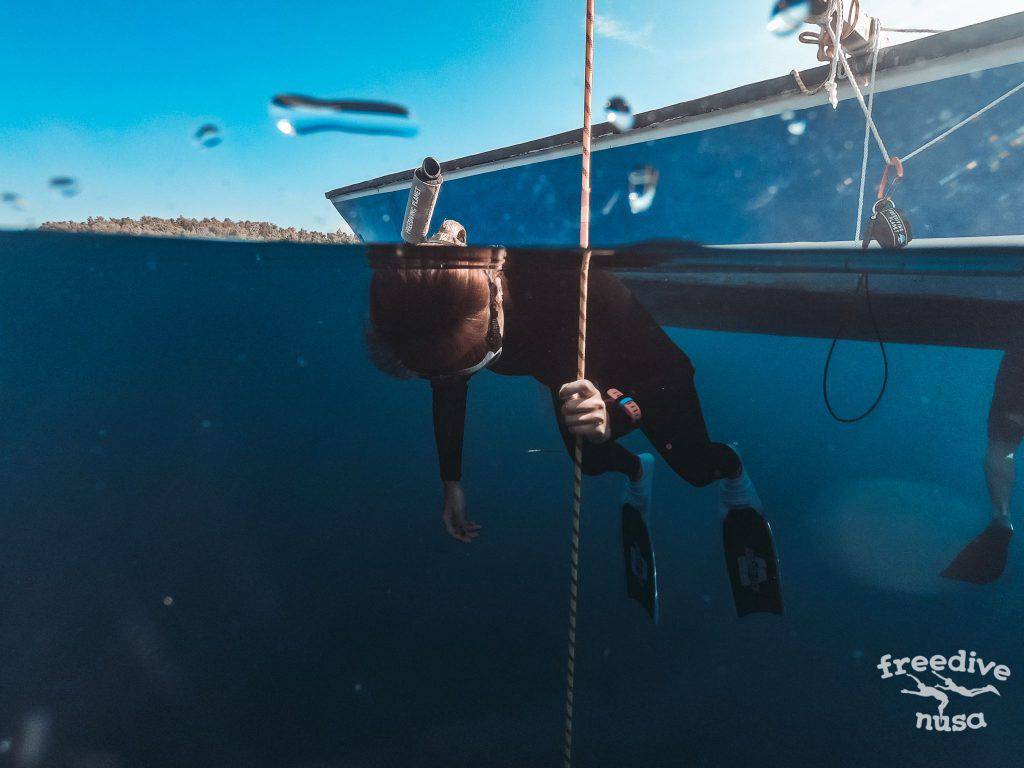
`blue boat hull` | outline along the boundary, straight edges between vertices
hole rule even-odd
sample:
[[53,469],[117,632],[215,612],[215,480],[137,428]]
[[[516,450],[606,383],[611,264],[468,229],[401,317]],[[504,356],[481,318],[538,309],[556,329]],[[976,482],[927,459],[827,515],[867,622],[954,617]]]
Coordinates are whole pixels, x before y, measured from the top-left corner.
[[[646,141],[597,148],[593,156],[591,242],[604,247],[653,239],[678,238],[714,244],[850,241],[855,237],[865,123],[859,106],[848,91],[835,111],[827,102],[794,111],[778,100],[763,108],[753,105],[738,117],[701,116],[709,128],[671,135],[654,127]],[[908,214],[917,238],[956,238],[1024,234],[1024,92],[1020,92],[910,162],[895,198]],[[433,224],[452,217],[466,226],[471,244],[566,246],[578,243],[580,164],[578,151],[553,157],[489,163],[450,176],[443,187]],[[876,96],[875,119],[893,155],[905,155],[1024,80],[1024,53],[1009,54],[1009,63],[963,74],[888,89]],[[349,194],[328,193],[339,212],[365,241],[397,242],[409,186],[390,184]],[[660,177],[653,205],[645,212],[632,214],[627,200],[629,172],[643,165],[658,169]],[[867,176],[866,203],[870,206],[884,163],[873,145]],[[790,102],[808,104],[807,97],[795,97]]]

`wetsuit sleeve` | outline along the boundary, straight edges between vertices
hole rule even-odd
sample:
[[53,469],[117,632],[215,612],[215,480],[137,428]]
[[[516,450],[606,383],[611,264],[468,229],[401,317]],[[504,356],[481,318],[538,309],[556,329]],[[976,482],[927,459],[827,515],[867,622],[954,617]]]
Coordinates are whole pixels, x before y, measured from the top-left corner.
[[432,382],[433,400],[433,416],[435,439],[440,468],[440,474],[443,481],[461,481],[461,469],[468,384],[468,379],[458,379],[441,383]]

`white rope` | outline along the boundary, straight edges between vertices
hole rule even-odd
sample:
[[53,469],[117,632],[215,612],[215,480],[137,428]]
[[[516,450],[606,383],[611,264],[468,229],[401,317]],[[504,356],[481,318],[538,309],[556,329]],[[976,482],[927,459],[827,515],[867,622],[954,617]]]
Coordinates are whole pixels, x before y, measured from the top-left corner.
[[[872,110],[866,105],[852,69],[841,48],[841,40],[837,39],[830,27],[826,27],[836,47],[836,56],[841,62],[845,72],[866,119],[867,126],[873,134],[887,164],[891,164],[891,157],[879,133],[872,116]],[[966,125],[1000,104],[1010,97],[1024,89],[1024,82],[1022,82],[966,118],[916,149],[902,157],[902,162],[905,163],[944,140]],[[872,66],[872,89],[874,85],[875,70],[877,65],[877,46],[874,54],[876,58]]]
[[930,141],[906,155],[902,160],[905,163],[943,140],[961,128],[1001,103],[1016,93],[1024,89],[1024,82],[1022,82],[973,114],[961,121]]
[[825,26],[833,40],[835,44],[835,54],[831,64],[829,78],[825,81],[824,89],[828,95],[830,103],[835,110],[838,105],[838,90],[837,81],[839,59],[843,58],[841,43],[844,19],[844,0],[832,0],[836,13],[836,29],[834,33],[830,27]]
[[889,28],[883,27],[879,30],[883,32],[888,32],[912,34],[939,34],[949,30],[928,29],[906,28]]
[[[860,242],[864,208],[864,198],[866,187],[866,179],[868,162],[870,151],[870,126],[872,121],[877,65],[880,43],[879,38],[876,34],[873,49],[871,73],[869,84],[869,92],[864,135],[860,183],[854,242]],[[874,20],[873,25],[877,25],[877,20]]]
[[[841,63],[859,104],[865,116],[869,128],[874,137],[887,164],[891,163],[891,157],[872,117],[857,82],[856,76],[843,52],[841,39],[832,32],[831,28],[826,27],[833,40],[837,60]],[[839,0],[840,9],[843,1]]]
[[[792,70],[796,83],[805,95],[813,95],[824,89],[834,110],[838,105],[837,88],[838,66],[841,65],[865,118],[865,133],[855,235],[855,242],[860,240],[863,215],[867,168],[870,151],[870,137],[873,136],[888,167],[895,163],[883,140],[873,117],[873,108],[880,43],[880,33],[884,31],[909,33],[936,34],[944,30],[935,30],[882,27],[877,19],[872,19],[872,59],[868,102],[866,103],[851,66],[843,50],[842,39],[844,12],[844,0],[829,0],[826,16],[826,23],[821,25],[833,42],[833,54],[828,77],[819,85],[812,89],[807,88],[803,82],[798,70]],[[901,162],[905,163],[941,142],[966,125],[1024,89],[1022,82],[966,118],[903,157]],[[834,31],[828,22],[832,13],[836,13],[836,27]]]
[[[823,81],[813,88],[807,88],[798,69],[793,69],[791,74],[802,93],[809,96],[814,95],[824,90],[828,92],[830,101],[834,109],[837,105],[837,89],[835,83],[838,72],[838,62],[834,56],[830,59],[828,76]],[[829,0],[825,15],[826,21],[822,26],[826,28],[833,13],[837,14],[837,27],[840,35],[843,15],[842,0]],[[821,42],[824,33],[817,34],[807,33],[809,36],[806,40],[803,34],[800,38],[801,42],[816,42],[819,46],[819,57],[822,49]]]

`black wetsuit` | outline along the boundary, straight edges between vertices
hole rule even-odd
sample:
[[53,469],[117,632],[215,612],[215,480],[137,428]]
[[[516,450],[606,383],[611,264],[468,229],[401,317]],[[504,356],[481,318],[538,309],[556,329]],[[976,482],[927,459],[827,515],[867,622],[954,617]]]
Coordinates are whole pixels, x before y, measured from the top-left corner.
[[[584,443],[583,470],[592,475],[612,471],[631,473],[636,469],[636,458],[615,439],[639,427],[674,470],[692,485],[703,486],[739,471],[739,459],[728,446],[710,441],[693,379],[695,371],[688,357],[677,347],[624,285],[612,273],[597,269],[590,272],[586,374],[606,399],[612,438],[603,444]],[[579,275],[571,270],[538,268],[534,265],[517,268],[507,265],[504,271],[506,304],[502,354],[489,369],[501,375],[530,375],[551,389],[559,427],[570,453],[575,439],[562,422],[558,392],[561,386],[576,379]],[[435,435],[443,480],[460,480],[468,378],[432,383]],[[638,422],[608,392],[615,389],[634,400],[641,410]]]
[[1013,445],[1020,444],[1024,436],[1024,346],[1006,350],[1002,359],[996,379],[989,415],[988,424],[989,439]]

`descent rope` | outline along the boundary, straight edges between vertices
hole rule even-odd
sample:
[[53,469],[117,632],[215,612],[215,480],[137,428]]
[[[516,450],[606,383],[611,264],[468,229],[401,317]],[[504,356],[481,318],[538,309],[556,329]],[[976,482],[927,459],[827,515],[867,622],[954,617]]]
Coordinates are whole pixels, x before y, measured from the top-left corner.
[[[581,204],[580,225],[580,246],[583,250],[580,273],[579,294],[579,317],[576,379],[585,378],[586,357],[587,303],[590,259],[589,242],[590,202],[591,116],[593,65],[595,0],[586,0],[586,19],[584,113],[582,144]],[[582,466],[583,438],[578,434],[575,439],[573,458],[573,486],[568,642],[564,744],[564,768],[571,768],[573,739],[577,616],[578,612],[582,499]]]

